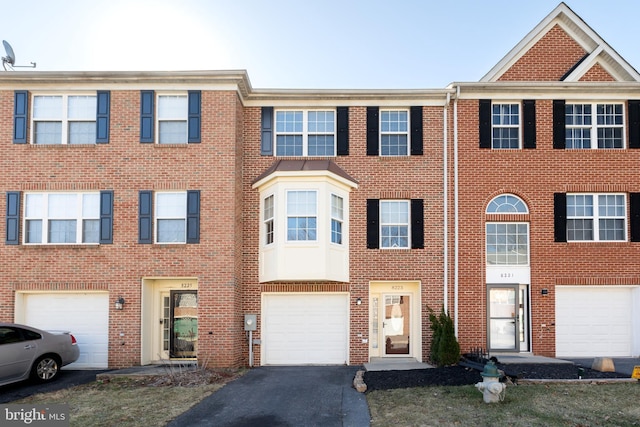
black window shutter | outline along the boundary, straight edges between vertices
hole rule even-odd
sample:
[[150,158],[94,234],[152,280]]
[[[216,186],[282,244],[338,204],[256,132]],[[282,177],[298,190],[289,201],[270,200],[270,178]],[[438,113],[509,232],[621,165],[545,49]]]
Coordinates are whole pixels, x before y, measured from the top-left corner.
[[640,193],[629,193],[630,205],[630,242],[640,242]]
[[140,143],[154,143],[154,119],[155,121],[154,112],[154,91],[150,90],[143,90],[141,93],[141,104],[140,127]]
[[536,109],[535,100],[523,100],[523,148],[528,149],[536,149]]
[[8,245],[19,245],[19,236],[20,220],[19,216],[20,210],[20,192],[6,192],[7,199],[6,202],[7,209],[6,214],[6,239],[5,243]]
[[553,100],[553,149],[565,149],[566,145],[566,119],[565,100]]
[[379,199],[367,199],[367,249],[379,249]]
[[13,143],[20,144],[26,144],[27,140],[28,109],[28,91],[14,91],[14,128]]
[[261,116],[261,155],[273,155],[274,153],[273,147],[274,133],[274,107],[262,107]]
[[96,128],[96,143],[102,144],[109,143],[110,112],[110,91],[98,91],[97,94]]
[[492,144],[492,131],[491,118],[492,114],[491,107],[491,100],[481,99],[479,102],[479,148],[484,149],[491,148]]
[[337,155],[341,156],[345,156],[349,154],[349,111],[348,107],[337,107]]
[[367,107],[367,155],[373,156],[377,156],[379,152],[379,107]]
[[422,106],[412,106],[410,109],[410,120],[411,132],[410,136],[411,140],[411,155],[423,155],[423,110]]
[[554,242],[567,242],[566,223],[566,213],[567,209],[566,204],[566,193],[554,193]]
[[138,243],[143,244],[150,244],[153,242],[152,225],[152,209],[153,191],[143,190],[139,192],[139,216],[138,220],[139,224],[139,234]]
[[201,91],[188,91],[188,143],[201,143]]
[[421,199],[411,199],[411,249],[424,249],[424,201]]
[[199,243],[200,239],[200,190],[193,190],[191,191],[187,191],[187,232],[186,243],[192,244],[193,243]]
[[100,191],[100,235],[99,244],[113,244],[113,191],[111,190]]
[[640,100],[628,100],[628,128],[629,140],[628,147],[631,149],[635,149],[640,148]]

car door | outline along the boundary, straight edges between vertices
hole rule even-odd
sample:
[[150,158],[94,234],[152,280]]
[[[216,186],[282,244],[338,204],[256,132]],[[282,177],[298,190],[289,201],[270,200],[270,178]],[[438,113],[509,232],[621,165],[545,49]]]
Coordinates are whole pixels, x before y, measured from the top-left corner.
[[0,383],[10,382],[10,381],[23,379],[28,377],[30,368],[37,349],[36,343],[32,340],[26,340],[27,335],[23,334],[23,330],[19,328],[8,326],[0,326]]

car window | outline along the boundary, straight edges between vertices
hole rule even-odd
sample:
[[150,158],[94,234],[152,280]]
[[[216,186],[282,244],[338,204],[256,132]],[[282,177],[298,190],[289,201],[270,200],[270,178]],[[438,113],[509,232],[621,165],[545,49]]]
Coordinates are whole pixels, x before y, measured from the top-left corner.
[[42,338],[41,334],[38,333],[30,330],[22,329],[22,332],[24,340],[27,341],[33,340],[40,339]]
[[9,344],[18,342],[22,341],[22,337],[20,332],[17,328],[5,327],[0,327],[0,345],[5,344]]

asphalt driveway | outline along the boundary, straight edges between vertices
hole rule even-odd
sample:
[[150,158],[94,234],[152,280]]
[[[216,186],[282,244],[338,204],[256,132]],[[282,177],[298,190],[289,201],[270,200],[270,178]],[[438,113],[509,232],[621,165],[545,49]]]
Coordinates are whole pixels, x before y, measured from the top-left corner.
[[350,426],[357,427],[370,425],[369,409],[364,394],[359,393],[351,386],[357,370],[362,368],[350,366],[311,366],[309,367],[260,367],[254,368],[238,379],[228,384],[171,422],[168,427],[206,426],[229,427],[262,427],[289,426],[293,427],[310,426],[335,427]]
[[24,381],[3,386],[0,386],[0,404],[8,403],[20,399],[30,396],[37,393],[44,393],[51,392],[95,381],[98,373],[106,372],[106,370],[67,370],[63,368],[60,370],[59,377],[48,383],[41,384],[30,380]]

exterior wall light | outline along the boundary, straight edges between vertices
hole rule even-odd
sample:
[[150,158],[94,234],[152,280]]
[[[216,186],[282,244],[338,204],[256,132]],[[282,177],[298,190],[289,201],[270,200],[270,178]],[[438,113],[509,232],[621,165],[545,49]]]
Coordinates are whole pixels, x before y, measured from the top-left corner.
[[123,310],[123,309],[125,302],[124,298],[120,296],[119,298],[115,300],[115,309],[118,310]]
[[362,303],[362,300],[359,296],[356,300],[356,304],[359,305],[363,304]]

